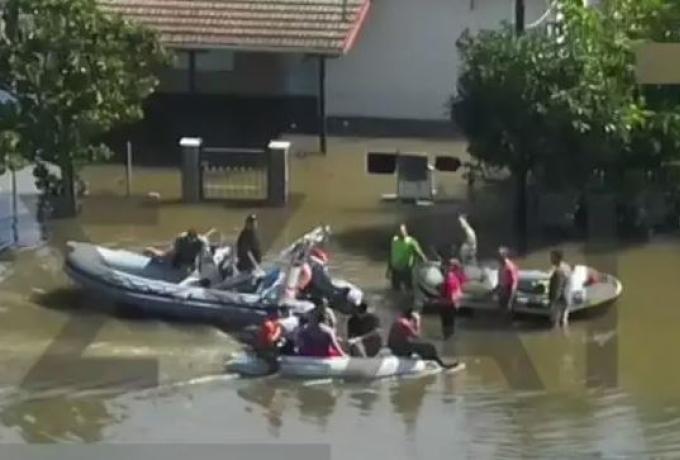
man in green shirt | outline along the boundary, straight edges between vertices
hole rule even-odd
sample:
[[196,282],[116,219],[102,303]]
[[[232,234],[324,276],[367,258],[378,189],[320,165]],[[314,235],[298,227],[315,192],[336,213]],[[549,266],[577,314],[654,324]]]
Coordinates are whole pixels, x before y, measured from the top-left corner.
[[400,290],[403,286],[408,290],[412,290],[412,270],[418,259],[425,262],[426,258],[422,251],[418,242],[413,237],[409,236],[406,225],[401,223],[398,233],[392,239],[387,274],[394,290]]

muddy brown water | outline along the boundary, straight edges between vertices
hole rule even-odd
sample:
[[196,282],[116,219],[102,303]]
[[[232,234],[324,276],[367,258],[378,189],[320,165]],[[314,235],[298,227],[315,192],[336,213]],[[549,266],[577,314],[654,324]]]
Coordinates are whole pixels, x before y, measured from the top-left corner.
[[[374,458],[378,455],[396,459],[558,457],[643,458],[680,456],[680,369],[674,356],[680,346],[680,284],[680,244],[670,235],[647,244],[592,248],[579,242],[563,244],[571,261],[588,263],[621,277],[625,291],[616,304],[575,319],[567,332],[554,331],[530,321],[505,322],[484,314],[461,319],[455,338],[442,344],[435,318],[426,319],[426,332],[445,355],[462,358],[469,366],[463,374],[370,382],[299,382],[274,379],[240,380],[221,374],[224,356],[241,348],[237,341],[219,328],[111,315],[107,299],[75,290],[62,271],[62,252],[67,239],[85,239],[109,246],[137,249],[164,241],[188,225],[219,228],[226,238],[234,238],[248,209],[236,209],[217,204],[186,206],[178,202],[179,174],[171,169],[137,169],[132,198],[123,198],[122,168],[106,165],[86,170],[92,190],[79,219],[53,222],[47,226],[46,241],[38,246],[3,254],[0,267],[0,443],[76,442],[169,444],[181,443],[202,444],[321,444],[330,446],[332,457]],[[342,140],[334,140],[328,158],[312,156],[293,159],[291,205],[284,209],[259,209],[262,238],[271,252],[321,221],[333,226],[332,263],[334,272],[361,285],[385,322],[389,322],[401,300],[386,292],[384,257],[390,232],[402,220],[410,222],[426,247],[435,247],[457,239],[455,212],[466,198],[465,185],[456,177],[441,177],[440,192],[449,198],[445,204],[424,208],[381,203],[378,195],[393,191],[392,178],[365,176],[361,152],[369,148],[398,148],[461,153],[463,144],[412,140]],[[470,209],[482,225],[481,245],[488,250],[507,235],[501,194],[481,195]],[[526,267],[545,268],[550,245],[538,246],[519,262]],[[144,198],[150,190],[161,194],[160,202]]]

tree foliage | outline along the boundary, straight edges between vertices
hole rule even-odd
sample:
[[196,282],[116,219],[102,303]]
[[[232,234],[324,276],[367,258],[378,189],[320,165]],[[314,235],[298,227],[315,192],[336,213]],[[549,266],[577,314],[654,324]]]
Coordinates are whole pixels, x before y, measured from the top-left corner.
[[560,0],[559,5],[559,21],[547,27],[533,29],[518,37],[508,25],[498,30],[481,32],[476,35],[465,33],[457,43],[463,65],[459,79],[457,95],[452,99],[452,116],[468,137],[472,155],[490,164],[507,168],[523,181],[528,171],[543,174],[554,184],[560,181],[573,185],[582,185],[594,167],[624,168],[630,165],[657,165],[678,153],[680,146],[680,98],[669,98],[669,89],[646,88],[642,91],[635,81],[635,45],[639,40],[680,41],[680,2],[672,0],[607,0],[600,9],[585,8],[580,0]]
[[0,138],[13,139],[15,151],[30,162],[54,162],[61,168],[65,195],[72,198],[75,175],[79,166],[108,155],[108,149],[94,140],[116,125],[137,120],[142,116],[142,102],[157,86],[156,69],[167,61],[167,55],[152,32],[101,10],[94,0],[7,0],[1,8],[2,20],[0,32],[0,89],[12,96],[13,102],[5,103],[0,114]]

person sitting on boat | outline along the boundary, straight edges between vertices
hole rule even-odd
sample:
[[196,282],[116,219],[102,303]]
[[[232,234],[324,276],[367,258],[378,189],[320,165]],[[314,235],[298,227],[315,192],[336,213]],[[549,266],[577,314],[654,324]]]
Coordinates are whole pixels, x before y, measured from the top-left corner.
[[190,228],[186,231],[178,235],[174,241],[173,247],[166,250],[160,250],[156,248],[149,247],[144,250],[145,255],[158,259],[170,261],[173,267],[180,269],[193,270],[196,266],[197,257],[200,255],[202,250],[208,246],[208,237],[217,230],[211,229],[205,234],[199,235],[195,228]]
[[214,258],[214,255],[208,244],[204,244],[196,258],[196,270],[179,284],[183,286],[200,286],[206,288],[219,286],[223,278]]
[[387,276],[391,281],[392,289],[399,291],[404,286],[407,290],[412,290],[412,273],[417,260],[426,261],[427,259],[422,250],[417,240],[409,235],[407,228],[405,224],[401,224],[397,234],[392,238],[387,271]]
[[456,362],[449,364],[445,363],[440,357],[435,347],[430,343],[421,339],[420,332],[420,316],[415,311],[413,307],[407,307],[401,314],[392,325],[388,335],[388,346],[393,354],[399,357],[410,358],[414,355],[418,355],[421,359],[434,361],[442,367],[446,369],[455,367],[458,363]]
[[497,255],[497,259],[499,264],[498,283],[496,287],[496,292],[500,310],[511,312],[515,300],[519,282],[519,271],[517,266],[511,259],[509,249],[505,247],[499,247]]
[[464,265],[469,265],[476,264],[477,258],[477,236],[475,231],[467,219],[466,215],[462,214],[458,216],[459,223],[465,235],[465,239],[460,248],[459,256]]
[[269,366],[270,373],[275,373],[278,369],[278,360],[280,353],[280,349],[285,342],[284,330],[282,326],[279,322],[279,314],[277,308],[273,308],[268,311],[265,319],[260,326],[254,344],[254,350],[258,357],[266,362]]
[[324,297],[318,297],[311,300],[315,304],[315,308],[309,313],[312,315],[316,315],[321,319],[322,323],[333,329],[334,331],[337,330],[337,318],[333,310],[330,306],[329,298]]
[[257,218],[255,214],[249,214],[246,219],[244,226],[237,239],[236,247],[237,257],[237,269],[241,272],[249,273],[255,270],[262,260],[261,253],[261,248],[259,238],[257,232]]
[[376,315],[368,310],[368,306],[364,301],[355,308],[354,312],[347,322],[347,332],[348,342],[350,346],[350,353],[352,356],[367,357],[372,357],[377,355],[382,347],[382,340],[379,329],[380,327],[380,320]]
[[550,255],[550,259],[553,267],[551,276],[549,282],[548,297],[550,304],[553,327],[561,326],[565,328],[568,324],[569,310],[567,298],[567,290],[569,281],[571,274],[571,268],[564,260],[564,256],[562,250],[553,250]]
[[306,261],[301,268],[298,287],[299,297],[312,300],[323,297],[328,298],[334,308],[345,313],[350,314],[353,308],[360,303],[360,293],[359,295],[349,287],[337,286],[333,281],[328,272],[329,255],[319,247],[314,247],[310,251]]
[[445,341],[453,335],[455,328],[455,318],[456,312],[460,305],[463,295],[463,286],[467,279],[461,263],[458,259],[453,258],[449,260],[448,265],[445,269],[445,277],[441,293],[442,297],[440,303],[440,315],[443,337]]
[[301,328],[297,336],[297,346],[298,354],[302,356],[325,358],[345,356],[345,353],[340,346],[335,331],[330,327],[323,323],[323,318],[318,311],[308,316],[307,324]]

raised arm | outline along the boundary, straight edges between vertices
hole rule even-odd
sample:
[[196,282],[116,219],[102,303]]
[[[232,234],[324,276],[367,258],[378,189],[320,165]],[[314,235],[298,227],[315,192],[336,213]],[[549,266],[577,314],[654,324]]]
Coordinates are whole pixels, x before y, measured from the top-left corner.
[[461,226],[464,232],[465,232],[466,238],[469,242],[476,243],[476,233],[467,220],[466,216],[461,215],[458,219]]

